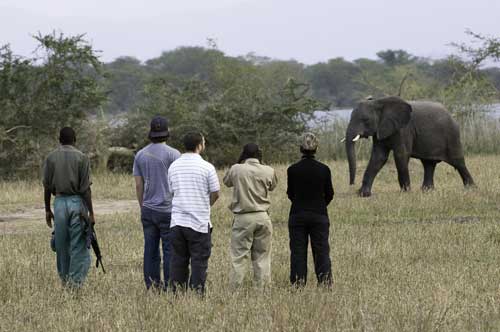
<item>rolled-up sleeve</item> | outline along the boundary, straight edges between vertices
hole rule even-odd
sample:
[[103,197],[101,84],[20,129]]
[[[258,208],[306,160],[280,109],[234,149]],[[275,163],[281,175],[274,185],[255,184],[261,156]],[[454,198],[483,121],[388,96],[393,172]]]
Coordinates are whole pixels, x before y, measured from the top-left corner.
[[87,156],[83,156],[81,163],[80,172],[80,176],[79,191],[82,195],[84,193],[90,188],[91,184],[90,174],[91,172],[90,165],[90,161],[88,157]]
[[271,183],[269,189],[271,191],[273,191],[276,187],[278,183],[278,179],[275,171],[273,168],[273,173]]
[[230,167],[232,168],[228,169],[223,179],[223,183],[228,187],[232,187],[233,186],[232,177],[233,167]]
[[42,181],[44,188],[51,191],[52,193],[53,189],[52,187],[53,173],[54,173],[53,168],[48,158],[44,162],[42,170]]

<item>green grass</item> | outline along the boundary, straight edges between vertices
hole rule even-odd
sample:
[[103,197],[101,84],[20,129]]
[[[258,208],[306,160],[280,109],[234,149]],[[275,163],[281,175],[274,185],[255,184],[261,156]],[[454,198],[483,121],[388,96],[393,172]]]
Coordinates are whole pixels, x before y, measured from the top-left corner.
[[[411,162],[412,192],[399,193],[395,168],[391,163],[383,169],[375,181],[372,198],[364,199],[355,196],[355,188],[348,187],[347,166],[345,162],[331,162],[336,195],[329,209],[331,224],[331,249],[335,286],[331,291],[316,287],[311,260],[308,285],[301,291],[291,289],[288,284],[289,262],[287,219],[289,203],[286,197],[286,166],[277,166],[280,183],[273,195],[271,215],[274,226],[272,272],[273,286],[263,293],[253,290],[249,281],[238,293],[228,290],[229,250],[231,215],[227,208],[231,192],[224,187],[221,198],[213,210],[214,235],[212,255],[209,262],[208,289],[205,300],[191,295],[179,298],[145,292],[142,277],[142,259],[143,241],[138,212],[97,216],[97,228],[108,273],[104,275],[92,267],[83,291],[75,295],[61,288],[56,272],[55,257],[48,244],[50,231],[42,221],[11,222],[8,228],[0,222],[0,330],[19,331],[119,330],[126,331],[442,331],[500,330],[500,167],[500,157],[493,156],[467,158],[469,168],[478,186],[475,190],[465,190],[458,175],[450,166],[439,164],[436,170],[436,190],[424,194],[419,189],[423,172],[419,161]],[[41,205],[42,194],[39,183],[29,182],[0,183],[0,214],[26,206]],[[132,176],[104,174],[94,177],[94,191],[96,199],[134,199]],[[357,184],[360,180],[366,163],[360,162]]]

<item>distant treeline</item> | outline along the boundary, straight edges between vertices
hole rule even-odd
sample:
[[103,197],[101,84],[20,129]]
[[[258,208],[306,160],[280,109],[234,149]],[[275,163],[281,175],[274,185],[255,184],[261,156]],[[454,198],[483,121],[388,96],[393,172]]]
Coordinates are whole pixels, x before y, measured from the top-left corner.
[[[181,47],[144,62],[131,57],[121,57],[110,63],[101,63],[94,50],[83,36],[67,36],[55,33],[35,36],[38,46],[32,57],[17,56],[7,44],[0,47],[0,177],[37,172],[45,155],[56,145],[58,129],[69,124],[78,131],[78,147],[93,157],[95,166],[101,168],[122,165],[129,170],[130,156],[147,143],[149,121],[153,115],[163,115],[169,119],[171,133],[170,144],[180,148],[180,139],[187,130],[196,129],[205,133],[208,145],[206,158],[217,165],[226,165],[234,162],[243,144],[251,141],[262,145],[267,162],[289,161],[297,155],[296,138],[306,130],[322,131],[328,153],[325,158],[342,158],[341,146],[333,145],[343,134],[343,124],[326,125],[310,128],[315,111],[355,105],[358,100],[371,96],[399,95],[406,99],[430,99],[444,103],[459,119],[470,119],[484,105],[498,101],[500,84],[500,67],[484,68],[483,62],[500,60],[500,40],[468,32],[475,41],[474,47],[463,44],[456,45],[456,54],[440,60],[419,58],[403,50],[385,50],[377,53],[377,59],[358,59],[352,62],[337,57],[322,63],[305,65],[293,60],[278,60],[252,54],[240,57],[227,56],[212,43],[209,47]],[[480,146],[472,139],[469,146]],[[500,145],[488,142],[487,147]]]
[[[350,62],[340,57],[311,65],[306,65],[294,60],[279,60],[253,54],[239,57],[230,57],[218,50],[200,47],[181,47],[174,50],[165,52],[161,56],[142,62],[136,58],[124,56],[103,65],[107,74],[105,87],[109,97],[109,103],[104,107],[112,114],[133,111],[143,103],[145,86],[153,79],[160,77],[170,80],[174,84],[181,86],[185,79],[198,79],[209,83],[214,81],[214,72],[218,61],[237,61],[243,66],[257,67],[262,74],[262,79],[272,78],[276,75],[284,79],[291,77],[300,82],[310,84],[312,96],[329,104],[333,108],[344,108],[354,106],[360,99],[370,96],[397,95],[401,91],[404,98],[411,99],[421,98],[439,100],[445,99],[446,90],[456,78],[467,70],[465,62],[455,55],[442,59],[431,59],[414,56],[403,50],[385,50],[377,53],[377,59],[362,58]],[[500,90],[500,67],[479,69],[497,90]]]

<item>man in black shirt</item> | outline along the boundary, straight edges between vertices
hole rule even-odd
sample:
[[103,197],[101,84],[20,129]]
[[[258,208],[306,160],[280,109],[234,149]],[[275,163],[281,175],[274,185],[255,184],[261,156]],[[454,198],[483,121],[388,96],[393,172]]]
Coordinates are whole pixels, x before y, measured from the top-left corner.
[[334,194],[331,177],[331,173],[329,167],[314,158],[318,145],[318,141],[315,135],[311,133],[305,133],[301,139],[300,150],[302,154],[302,159],[288,168],[287,173],[287,180],[288,184],[287,193],[288,197],[292,203],[289,218],[289,233],[291,257],[291,265],[290,280],[293,285],[305,285],[307,278],[307,258],[308,240],[310,236],[316,276],[319,284],[328,286],[332,284],[331,262],[329,255],[329,222],[327,207],[333,198]]

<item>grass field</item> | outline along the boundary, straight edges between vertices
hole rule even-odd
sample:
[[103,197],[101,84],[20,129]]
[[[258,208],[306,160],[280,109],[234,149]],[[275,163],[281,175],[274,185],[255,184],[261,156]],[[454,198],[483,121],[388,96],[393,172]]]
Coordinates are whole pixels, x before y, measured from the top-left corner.
[[[286,197],[286,166],[276,166],[280,183],[272,198],[273,205],[270,211],[274,226],[272,274],[273,286],[264,292],[254,291],[249,282],[237,293],[228,289],[229,249],[231,215],[227,207],[231,191],[224,188],[220,199],[212,211],[214,230],[212,255],[209,262],[208,288],[205,300],[192,295],[174,299],[170,296],[147,293],[144,288],[142,273],[142,231],[138,211],[103,214],[97,211],[97,231],[101,242],[107,274],[92,268],[83,291],[72,294],[61,287],[56,273],[55,256],[48,246],[50,231],[42,220],[24,220],[0,222],[0,331],[104,331],[109,330],[132,331],[449,331],[477,331],[500,330],[500,159],[495,156],[482,157],[468,157],[468,166],[478,186],[475,190],[465,190],[457,173],[449,165],[439,164],[436,171],[436,190],[426,193],[419,191],[423,173],[419,160],[410,164],[413,189],[408,193],[399,193],[394,165],[387,165],[376,179],[371,199],[356,198],[355,189],[348,186],[347,165],[344,161],[330,163],[334,176],[335,198],[329,209],[331,224],[331,252],[335,284],[332,290],[317,289],[310,258],[309,284],[302,290],[292,290],[288,284],[289,262],[287,219],[289,203]],[[39,182],[0,183],[0,215],[42,206],[42,192]],[[132,176],[107,174],[94,176],[95,200],[134,200]],[[360,163],[357,181],[359,185],[365,163]]]

